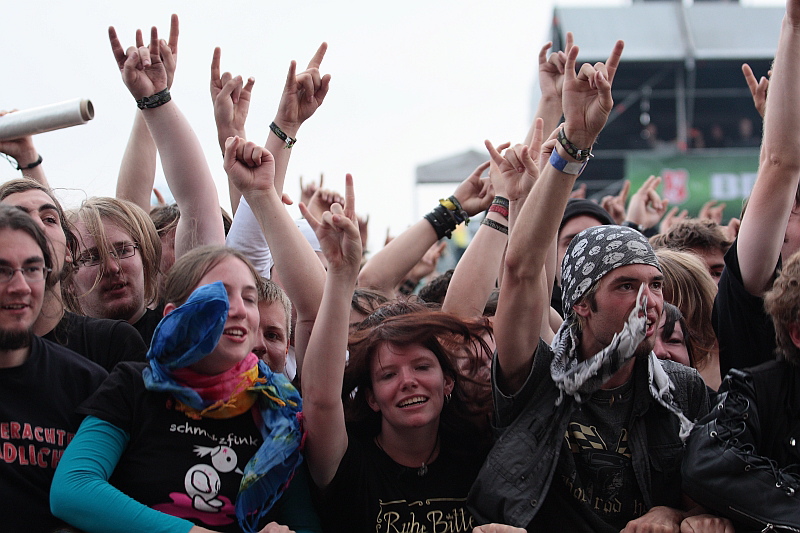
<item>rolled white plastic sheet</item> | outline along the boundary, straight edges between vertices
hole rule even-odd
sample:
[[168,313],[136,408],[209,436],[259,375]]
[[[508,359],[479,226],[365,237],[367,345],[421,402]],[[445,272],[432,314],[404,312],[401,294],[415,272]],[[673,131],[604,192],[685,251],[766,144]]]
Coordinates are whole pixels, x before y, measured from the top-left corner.
[[0,118],[0,140],[10,140],[54,130],[84,124],[94,117],[94,109],[90,100],[78,98],[71,100],[30,109],[8,113]]

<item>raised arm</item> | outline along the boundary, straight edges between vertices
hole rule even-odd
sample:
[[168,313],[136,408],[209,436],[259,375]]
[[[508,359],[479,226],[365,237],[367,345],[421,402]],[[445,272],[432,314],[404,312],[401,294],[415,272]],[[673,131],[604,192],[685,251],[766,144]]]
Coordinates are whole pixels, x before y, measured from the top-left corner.
[[[142,208],[145,212],[149,212],[151,207],[151,196],[155,179],[157,151],[155,143],[146,124],[142,111],[137,109],[129,139],[123,156],[117,181],[116,194],[117,198],[130,201]],[[171,19],[169,42],[161,41],[159,51],[167,76],[167,89],[171,88],[177,63],[179,28],[178,15],[172,14]]]
[[291,139],[296,139],[300,127],[307,119],[311,117],[322,104],[329,89],[331,74],[322,75],[319,70],[327,49],[327,43],[323,42],[318,49],[308,64],[307,69],[295,76],[296,63],[292,60],[289,70],[283,92],[273,124],[271,131],[266,142],[266,148],[272,152],[275,158],[276,165],[275,186],[278,193],[282,194],[285,180],[285,176],[291,150],[290,142],[280,138],[277,132],[281,132]]
[[788,243],[789,247],[782,249],[788,224],[796,225],[800,222],[789,221],[798,217],[792,211],[797,207],[795,199],[800,179],[800,137],[796,134],[800,126],[800,108],[796,104],[800,97],[800,0],[789,0],[782,24],[778,46],[769,84],[769,96],[766,107],[759,170],[739,232],[737,247],[740,270],[745,289],[753,295],[761,296],[770,283],[780,254],[790,254],[796,250],[798,243]]
[[[252,90],[255,80],[251,76],[245,84],[240,76],[233,77],[228,71],[220,75],[221,48],[216,47],[213,54],[211,68],[210,89],[219,144],[224,156],[226,140],[230,137],[238,136],[246,139],[245,124],[249,109]],[[229,193],[232,211],[234,215],[237,211],[241,194],[229,181]]]
[[320,303],[325,282],[325,271],[315,253],[294,222],[284,206],[274,181],[275,174],[273,155],[265,148],[237,137],[231,137],[226,144],[224,166],[230,180],[241,191],[258,223],[271,251],[276,267],[281,271],[281,282],[297,313],[297,322],[295,332],[295,353],[299,370],[302,366],[303,356]]
[[[541,325],[549,306],[550,293],[545,280],[545,264],[568,199],[578,175],[580,165],[558,142],[549,161],[541,170],[540,176],[523,206],[510,238],[505,263],[504,277],[495,318],[498,366],[496,370],[501,387],[509,392],[517,391],[530,371],[536,346],[539,340],[539,327],[520,327],[519,319],[524,316],[527,323]],[[583,64],[577,76],[574,68],[579,49],[574,46],[568,49],[563,93],[564,135],[577,148],[583,150],[590,149],[604,126],[613,105],[611,86],[624,44],[618,40],[606,64]]]
[[[295,74],[295,61],[291,62],[274,124],[277,129],[294,139],[301,124],[312,116],[323,100],[328,90],[330,75],[320,76],[319,68],[328,45],[322,42],[309,64],[309,68],[299,75]],[[244,137],[244,124],[249,106],[251,82],[243,87],[236,102],[237,87],[241,82],[224,73],[220,78],[219,56],[216,52],[212,64],[212,98],[215,103],[215,114],[220,140],[224,148],[224,135]],[[265,277],[269,277],[273,260],[269,247],[251,207],[245,201],[241,207],[237,205],[233,224],[227,238],[228,244],[243,251],[260,270]],[[272,129],[265,145],[275,161],[275,175],[273,183],[279,197],[282,195],[283,185],[291,151],[286,142],[278,137]],[[238,204],[239,192],[229,180],[232,204]],[[226,88],[231,90],[229,95]]]
[[331,211],[323,214],[321,222],[317,220],[301,205],[301,210],[319,239],[321,247],[329,265],[323,298],[306,354],[303,371],[303,390],[305,427],[307,432],[305,452],[311,476],[318,487],[326,487],[334,477],[348,444],[341,394],[345,369],[351,299],[354,291],[361,259],[361,244],[354,207],[354,197],[352,177],[347,174],[345,207],[333,203]]
[[[532,150],[526,145],[516,145],[512,150],[507,142],[496,148],[487,139],[486,146],[491,157],[490,176],[495,195],[492,205],[484,220],[457,265],[452,277],[441,310],[469,319],[482,315],[487,300],[495,288],[502,265],[510,229],[509,212],[511,197],[516,201],[523,200],[538,176],[538,168],[536,162],[538,151],[532,155]],[[541,145],[541,129],[538,129],[538,144]],[[541,119],[536,122],[541,127]]]
[[[394,298],[394,289],[434,243],[444,236],[444,231],[440,235],[428,219],[424,218],[395,238],[367,261],[359,276],[358,285],[376,290],[390,298]],[[490,185],[489,178],[481,178],[481,174],[490,166],[488,161],[477,167],[467,179],[459,185],[453,195],[468,216],[472,216],[488,208],[493,197],[489,192]],[[444,227],[445,220],[439,227]],[[457,210],[447,209],[452,212]]]
[[113,27],[109,27],[109,35],[112,49],[124,82],[142,110],[144,118],[159,151],[166,179],[181,211],[181,216],[176,231],[175,253],[177,257],[201,244],[223,244],[225,239],[216,189],[199,141],[188,122],[170,96],[167,86],[167,72],[160,53],[161,44],[156,27],[152,28],[149,46],[144,46],[141,31],[137,31],[137,47],[131,47],[124,52]]

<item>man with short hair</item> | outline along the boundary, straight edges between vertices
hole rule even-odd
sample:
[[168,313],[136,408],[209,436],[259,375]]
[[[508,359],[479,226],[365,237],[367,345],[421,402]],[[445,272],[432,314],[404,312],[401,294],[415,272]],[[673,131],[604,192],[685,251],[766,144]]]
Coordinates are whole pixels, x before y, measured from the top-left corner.
[[0,508],[0,522],[5,531],[51,531],[66,525],[49,514],[49,490],[55,469],[67,445],[77,430],[80,420],[74,410],[96,390],[107,374],[103,369],[73,352],[34,335],[33,326],[41,310],[45,291],[51,290],[56,275],[52,271],[53,263],[47,239],[31,217],[16,207],[0,205],[0,448],[3,460],[0,464],[0,491],[3,495],[3,504]]
[[[637,230],[619,226],[599,226],[579,232],[567,248],[562,268],[564,321],[550,346],[539,338],[540,327],[520,327],[520,316],[539,326],[550,307],[545,265],[571,190],[612,107],[611,84],[624,46],[618,41],[607,63],[584,64],[576,76],[577,47],[568,49],[563,90],[564,123],[557,137],[544,144],[543,153],[550,156],[521,210],[509,240],[495,324],[496,352],[492,367],[496,425],[505,430],[490,453],[470,493],[469,505],[477,521],[501,523],[536,531],[620,531],[679,530],[683,525],[706,531],[724,531],[727,522],[684,505],[680,489],[681,440],[688,435],[694,419],[708,411],[708,395],[697,371],[669,361],[659,361],[652,351],[663,303],[661,270],[650,245]],[[499,167],[505,161],[495,150],[491,155]],[[529,156],[522,164],[528,170],[533,164]],[[521,165],[506,161],[506,168],[517,168]]]
[[725,264],[724,256],[732,244],[726,237],[722,229],[717,223],[707,219],[692,218],[679,221],[672,225],[667,232],[653,236],[650,241],[654,248],[666,248],[675,250],[692,252],[702,259],[715,283],[719,284]]

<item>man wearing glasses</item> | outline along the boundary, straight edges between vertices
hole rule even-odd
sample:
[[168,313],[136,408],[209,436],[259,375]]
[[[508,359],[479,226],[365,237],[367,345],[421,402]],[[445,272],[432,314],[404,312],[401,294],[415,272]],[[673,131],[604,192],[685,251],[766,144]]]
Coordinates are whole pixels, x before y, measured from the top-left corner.
[[55,469],[65,449],[78,427],[79,419],[74,413],[76,407],[92,394],[107,375],[102,368],[71,351],[33,335],[33,325],[41,310],[45,292],[51,290],[54,280],[52,269],[53,263],[47,238],[28,214],[15,207],[0,204],[0,456],[0,491],[3,495],[3,504],[0,508],[0,522],[8,531],[52,531],[63,525],[49,512],[49,488]]
[[77,271],[72,279],[71,286],[81,309],[75,311],[91,317],[124,320],[135,326],[148,346],[154,330],[163,314],[159,308],[148,310],[148,306],[157,305],[158,274],[161,252],[161,243],[152,221],[142,209],[127,201],[104,197],[96,197],[86,200],[74,214],[72,221],[79,239],[79,250],[76,260]]

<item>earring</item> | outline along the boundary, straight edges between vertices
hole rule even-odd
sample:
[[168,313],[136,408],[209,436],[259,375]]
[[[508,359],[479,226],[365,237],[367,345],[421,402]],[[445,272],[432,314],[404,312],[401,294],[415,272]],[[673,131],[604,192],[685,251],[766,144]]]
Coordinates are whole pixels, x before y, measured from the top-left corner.
[[445,404],[449,404],[452,398],[452,393],[449,393],[445,395]]

